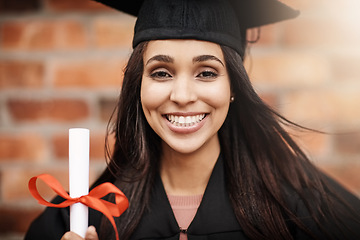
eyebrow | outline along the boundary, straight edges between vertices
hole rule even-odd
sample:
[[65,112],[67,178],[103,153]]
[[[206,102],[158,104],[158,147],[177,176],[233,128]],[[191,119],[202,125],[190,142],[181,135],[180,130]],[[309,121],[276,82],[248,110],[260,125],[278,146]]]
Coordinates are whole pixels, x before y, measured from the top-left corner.
[[[166,63],[173,63],[174,61],[175,60],[171,57],[167,55],[155,55],[148,60],[145,65],[147,65],[153,61],[165,62]],[[224,66],[225,66],[223,62],[218,58],[212,55],[201,55],[193,58],[193,63],[199,62],[203,62],[211,60],[217,61],[218,62]]]
[[171,57],[167,55],[156,55],[152,57],[146,62],[146,64],[147,66],[150,62],[155,61],[163,62],[168,63],[173,63],[174,61],[175,60]]
[[210,60],[213,60],[217,61],[224,66],[225,66],[222,61],[218,58],[212,55],[201,55],[193,58],[193,63],[198,62],[202,62]]

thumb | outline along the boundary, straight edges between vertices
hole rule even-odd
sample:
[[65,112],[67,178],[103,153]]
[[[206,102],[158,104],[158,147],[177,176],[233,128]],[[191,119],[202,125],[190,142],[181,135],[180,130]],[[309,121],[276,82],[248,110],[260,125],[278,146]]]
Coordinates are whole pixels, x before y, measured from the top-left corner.
[[96,228],[93,226],[89,226],[85,234],[85,240],[99,240],[98,237],[98,233],[97,235]]

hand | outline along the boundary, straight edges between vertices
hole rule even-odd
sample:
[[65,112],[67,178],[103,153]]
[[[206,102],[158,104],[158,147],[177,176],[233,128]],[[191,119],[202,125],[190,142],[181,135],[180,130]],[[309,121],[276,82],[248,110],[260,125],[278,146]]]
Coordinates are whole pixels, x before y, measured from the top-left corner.
[[[96,230],[94,226],[89,226],[85,234],[85,239],[86,240],[99,240],[98,237]],[[80,237],[78,234],[68,231],[70,232],[66,232],[61,239],[62,240],[84,240],[84,238]]]

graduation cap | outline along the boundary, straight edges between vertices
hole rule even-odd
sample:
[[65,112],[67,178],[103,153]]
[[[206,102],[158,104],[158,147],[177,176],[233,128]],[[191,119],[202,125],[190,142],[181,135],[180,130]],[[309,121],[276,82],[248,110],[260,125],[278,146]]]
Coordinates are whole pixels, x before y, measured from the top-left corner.
[[95,0],[108,6],[137,17],[134,34],[133,43],[133,48],[142,41],[165,39],[193,39],[209,41],[228,46],[234,49],[243,57],[246,45],[246,30],[252,28],[293,18],[299,15],[299,12],[282,3],[277,0]]

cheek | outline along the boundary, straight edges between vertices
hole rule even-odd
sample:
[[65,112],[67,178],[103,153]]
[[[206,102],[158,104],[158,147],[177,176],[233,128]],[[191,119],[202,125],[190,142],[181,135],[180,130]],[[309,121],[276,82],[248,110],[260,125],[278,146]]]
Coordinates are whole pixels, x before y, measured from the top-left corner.
[[206,88],[202,89],[203,100],[206,97],[206,101],[211,105],[216,108],[218,108],[225,107],[229,105],[231,93],[229,84],[218,84],[217,86],[213,86],[210,88]]
[[146,115],[146,112],[155,109],[160,106],[162,102],[166,99],[166,89],[165,89],[157,84],[152,84],[148,83],[146,80],[142,82],[140,95],[143,109],[143,110]]

